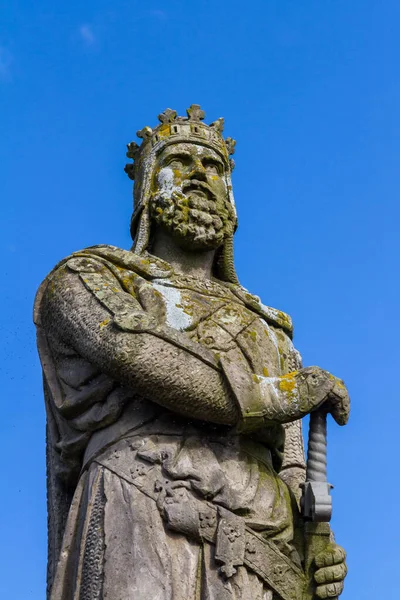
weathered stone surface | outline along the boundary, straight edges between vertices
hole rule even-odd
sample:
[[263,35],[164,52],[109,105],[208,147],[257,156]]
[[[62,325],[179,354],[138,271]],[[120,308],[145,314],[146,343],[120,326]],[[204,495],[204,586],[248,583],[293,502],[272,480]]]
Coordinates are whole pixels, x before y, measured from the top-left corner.
[[[56,266],[40,287],[35,304],[38,346],[44,372],[47,430],[49,537],[48,596],[51,600],[207,600],[298,600],[339,596],[346,572],[344,551],[332,541],[328,523],[306,523],[298,507],[306,473],[300,418],[317,409],[323,435],[324,414],[330,413],[339,424],[346,424],[350,403],[344,383],[318,367],[302,368],[300,356],[293,346],[291,317],[265,305],[239,285],[233,262],[233,237],[237,222],[230,177],[235,140],[222,138],[223,118],[208,126],[203,123],[205,114],[198,105],[191,105],[184,119],[170,108],[159,114],[160,126],[138,131],[143,144],[129,143],[127,156],[135,161],[125,169],[134,182],[133,247],[130,252],[110,246],[97,246],[74,253]],[[309,473],[307,511],[320,515],[310,503],[319,484],[329,490],[324,469],[326,444],[318,441]],[[320,483],[312,486],[314,474]]]

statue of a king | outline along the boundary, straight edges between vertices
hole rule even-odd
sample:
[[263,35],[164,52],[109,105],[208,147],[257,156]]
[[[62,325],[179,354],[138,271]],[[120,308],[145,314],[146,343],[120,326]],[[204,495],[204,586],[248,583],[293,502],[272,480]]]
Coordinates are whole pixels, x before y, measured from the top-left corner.
[[138,131],[142,144],[129,143],[127,156],[135,161],[125,167],[134,184],[134,210],[130,227],[134,243],[130,252],[108,245],[94,246],[72,254],[60,262],[41,284],[34,305],[46,401],[49,538],[48,599],[55,600],[292,600],[338,597],[346,574],[345,553],[332,536],[323,551],[314,556],[312,575],[313,596],[307,596],[303,520],[299,504],[306,471],[300,418],[319,409],[331,414],[339,425],[347,423],[350,399],[342,381],[318,367],[303,368],[300,356],[292,344],[292,324],[289,315],[263,304],[239,284],[233,261],[233,238],[237,223],[231,183],[235,140],[222,138],[223,118],[207,126],[200,106],[192,105],[184,118],[169,108],[159,115],[159,126]]

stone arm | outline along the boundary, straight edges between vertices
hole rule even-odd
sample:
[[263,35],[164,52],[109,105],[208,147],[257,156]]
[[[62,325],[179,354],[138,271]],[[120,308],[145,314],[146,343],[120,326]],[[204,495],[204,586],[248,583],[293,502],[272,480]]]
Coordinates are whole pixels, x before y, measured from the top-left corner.
[[76,273],[70,270],[67,263],[52,274],[41,304],[41,320],[49,339],[53,336],[75,350],[78,354],[98,367],[104,373],[147,399],[184,416],[232,426],[237,425],[239,431],[255,430],[271,423],[284,423],[298,419],[326,400],[335,384],[335,378],[323,371],[315,368],[305,369],[280,378],[255,378],[237,361],[230,362],[229,352],[218,364],[213,354],[181,333],[159,324],[143,310],[135,298],[123,290],[115,276],[100,262],[96,267],[97,284],[84,273]]
[[[301,419],[288,423],[284,424],[285,436],[284,450],[282,464],[279,474],[280,478],[285,481],[294,494],[299,506],[302,492],[302,486],[306,478],[306,467],[302,426],[302,420]],[[284,368],[285,373],[301,370],[302,366],[302,361],[300,353],[295,349],[291,340],[287,335],[278,332],[279,343],[282,348],[284,357],[286,358]]]
[[41,321],[49,339],[54,338],[70,347],[83,358],[93,364],[105,374],[144,398],[157,403],[184,416],[229,425],[236,423],[239,417],[239,411],[213,355],[181,334],[166,327],[160,327],[140,306],[136,299],[122,289],[118,281],[107,268],[103,267],[101,273],[100,291],[104,293],[103,301],[99,301],[100,292],[96,296],[85,282],[86,274],[78,274],[70,271],[67,263],[54,273],[41,302]]

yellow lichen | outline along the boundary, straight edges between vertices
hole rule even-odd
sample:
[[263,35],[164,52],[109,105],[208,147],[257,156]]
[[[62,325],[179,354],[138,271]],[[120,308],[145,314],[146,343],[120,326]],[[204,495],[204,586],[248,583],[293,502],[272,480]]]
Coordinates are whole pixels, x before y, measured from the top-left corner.
[[158,129],[157,133],[160,139],[161,138],[165,138],[169,137],[170,133],[170,127],[168,124],[164,124]]
[[279,386],[280,390],[287,392],[292,392],[296,386],[296,382],[295,377],[298,371],[294,371],[296,372],[289,373],[281,377],[281,379],[279,383]]

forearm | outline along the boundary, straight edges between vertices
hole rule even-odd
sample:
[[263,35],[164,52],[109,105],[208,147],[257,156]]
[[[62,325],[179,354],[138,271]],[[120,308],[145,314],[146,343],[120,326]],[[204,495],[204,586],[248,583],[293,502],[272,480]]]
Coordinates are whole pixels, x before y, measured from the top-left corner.
[[324,402],[335,385],[337,380],[327,372],[317,367],[310,367],[278,377],[263,377],[252,374],[236,350],[232,350],[221,358],[221,364],[226,377],[234,394],[241,413],[241,417],[238,427],[239,431],[246,432],[259,429],[274,423],[289,423],[302,418]]
[[238,431],[245,432],[262,428],[271,423],[288,423],[306,415],[324,401],[335,383],[335,377],[316,367],[303,369],[281,377],[259,377],[254,374],[239,347],[222,355],[218,363],[213,353],[191,340],[184,334],[160,324],[143,310],[135,298],[123,290],[114,276],[103,266],[94,275],[76,274],[63,265],[53,276],[42,301],[42,321],[47,332],[71,347],[81,356],[98,367],[103,372],[144,397],[184,416],[229,425],[238,425]]
[[169,332],[161,327],[147,328],[124,327],[124,315],[114,318],[85,287],[79,277],[65,270],[55,276],[42,305],[42,318],[45,328],[50,335],[55,335],[83,357],[99,367],[104,372],[149,400],[155,402],[184,416],[233,426],[238,421],[239,415],[235,400],[212,354],[192,342],[178,332]]

